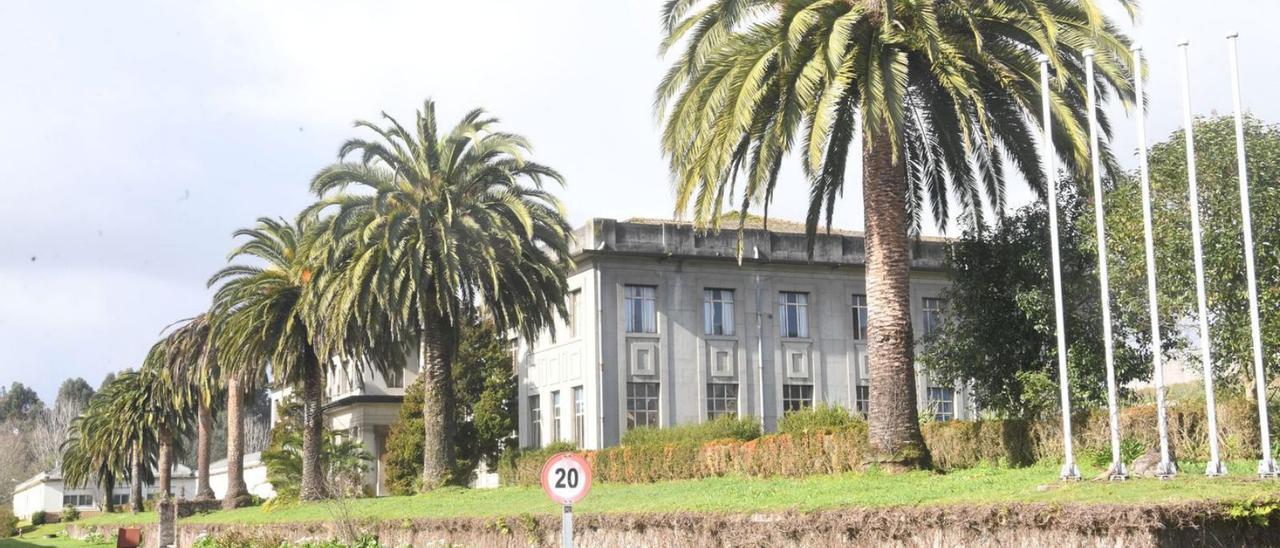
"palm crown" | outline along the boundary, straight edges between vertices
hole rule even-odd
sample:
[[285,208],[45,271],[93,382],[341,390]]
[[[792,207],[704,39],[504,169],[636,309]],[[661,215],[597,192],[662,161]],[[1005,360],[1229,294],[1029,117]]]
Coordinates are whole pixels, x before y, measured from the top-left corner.
[[[772,196],[783,157],[796,148],[812,188],[807,228],[812,235],[823,216],[829,226],[836,196],[842,191],[847,156],[858,126],[872,147],[889,147],[896,159],[905,160],[913,228],[918,229],[926,199],[936,222],[945,229],[951,197],[980,226],[984,203],[999,213],[1003,208],[1006,159],[1042,196],[1046,187],[1035,145],[1039,124],[1039,54],[1045,53],[1059,78],[1052,92],[1053,137],[1067,171],[1080,174],[1088,159],[1083,57],[1086,49],[1095,49],[1102,102],[1113,92],[1131,102],[1133,90],[1125,75],[1131,59],[1126,41],[1091,1],[939,0],[668,0],[663,15],[668,35],[662,48],[684,47],[658,89],[657,107],[667,120],[662,141],[676,179],[676,212],[692,211],[696,221],[714,225],[724,201],[733,198],[737,178],[742,178],[741,210]],[[1106,116],[1099,112],[1101,127],[1109,135]],[[1131,2],[1120,1],[1132,13]]]

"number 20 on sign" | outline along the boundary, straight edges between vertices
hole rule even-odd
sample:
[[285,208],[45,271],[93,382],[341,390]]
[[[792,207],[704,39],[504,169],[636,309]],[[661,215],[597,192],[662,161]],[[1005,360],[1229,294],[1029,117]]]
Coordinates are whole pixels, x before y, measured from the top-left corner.
[[541,484],[548,497],[557,503],[563,505],[562,522],[562,546],[569,547],[573,546],[572,505],[584,498],[590,490],[592,481],[592,472],[587,462],[578,453],[564,452],[552,456],[544,465],[541,472]]

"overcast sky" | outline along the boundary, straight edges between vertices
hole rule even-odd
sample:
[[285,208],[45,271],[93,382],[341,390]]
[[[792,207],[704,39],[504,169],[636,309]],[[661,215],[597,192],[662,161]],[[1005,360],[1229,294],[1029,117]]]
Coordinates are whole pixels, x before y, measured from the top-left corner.
[[[290,216],[311,200],[305,187],[315,170],[331,160],[355,118],[375,118],[381,110],[408,118],[426,96],[439,102],[442,124],[479,105],[500,116],[505,129],[524,134],[535,143],[535,158],[564,172],[569,185],[560,193],[575,225],[591,217],[671,217],[669,178],[660,151],[650,98],[665,65],[657,55],[659,2],[582,0],[469,2],[6,2],[0,5],[0,279],[0,382],[32,384],[48,402],[64,377],[82,376],[95,386],[108,371],[136,366],[164,326],[207,307],[206,277],[225,263],[231,232],[261,216]],[[1149,0],[1139,33],[1152,61],[1150,135],[1159,140],[1180,125],[1175,42],[1184,36],[1193,39],[1195,112],[1231,112],[1224,34],[1241,31],[1246,104],[1265,120],[1280,121],[1280,102],[1272,100],[1280,38],[1271,27],[1280,19],[1280,1],[1218,0],[1208,9],[1201,0]],[[774,215],[803,219],[806,192],[792,161],[784,174]],[[861,227],[859,189],[854,186],[837,209],[837,226]],[[1128,160],[1134,147],[1133,120],[1119,118],[1117,151]],[[1012,205],[1024,204],[1030,194],[1015,186]]]

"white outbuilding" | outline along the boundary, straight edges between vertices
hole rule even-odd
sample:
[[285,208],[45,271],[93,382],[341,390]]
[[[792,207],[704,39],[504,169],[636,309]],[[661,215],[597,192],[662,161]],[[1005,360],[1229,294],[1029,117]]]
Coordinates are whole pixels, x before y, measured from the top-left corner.
[[[81,512],[101,512],[101,490],[99,486],[92,485],[69,487],[65,484],[60,469],[55,468],[49,471],[40,473],[16,486],[13,495],[13,513],[20,519],[29,519],[34,512],[41,511],[54,514],[61,513],[66,506],[72,506]],[[173,471],[171,489],[174,496],[178,498],[187,498],[194,496],[196,484],[194,472],[187,467],[177,463]],[[130,486],[126,481],[115,485],[111,494],[112,504],[117,505],[127,504]],[[153,484],[145,484],[143,490],[143,498],[152,496],[157,490]]]

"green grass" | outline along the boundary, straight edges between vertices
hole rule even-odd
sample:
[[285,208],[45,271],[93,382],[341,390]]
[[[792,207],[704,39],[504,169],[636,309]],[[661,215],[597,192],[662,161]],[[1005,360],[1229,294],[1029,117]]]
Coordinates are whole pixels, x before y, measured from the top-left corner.
[[32,527],[25,527],[23,533],[16,537],[5,539],[0,539],[0,548],[14,548],[35,546],[46,547],[72,547],[79,548],[110,547],[115,545],[114,539],[101,543],[91,543],[68,537],[66,533],[64,524],[56,523]]
[[[1083,503],[1101,502],[1142,504],[1187,501],[1242,501],[1261,496],[1275,497],[1280,491],[1280,483],[1259,481],[1251,476],[1253,463],[1241,462],[1231,465],[1232,477],[1210,479],[1202,476],[1199,469],[1188,466],[1184,475],[1169,481],[1138,479],[1123,482],[1089,481],[1066,483],[1057,481],[1057,466],[1043,465],[1020,469],[979,468],[942,475],[923,472],[894,475],[873,472],[799,478],[759,479],[732,477],[638,485],[596,484],[587,499],[574,508],[580,513],[695,511],[711,512],[800,511],[846,507],[878,507],[908,505],[990,504],[1028,502]],[[357,499],[345,502],[352,517],[388,520],[439,517],[489,517],[555,513],[560,510],[537,487],[508,487],[485,490],[449,489],[418,496]],[[290,505],[268,511],[257,507],[192,516],[183,523],[233,523],[252,524],[330,520],[335,516],[334,502]],[[1086,478],[1099,474],[1100,470],[1085,470]]]

